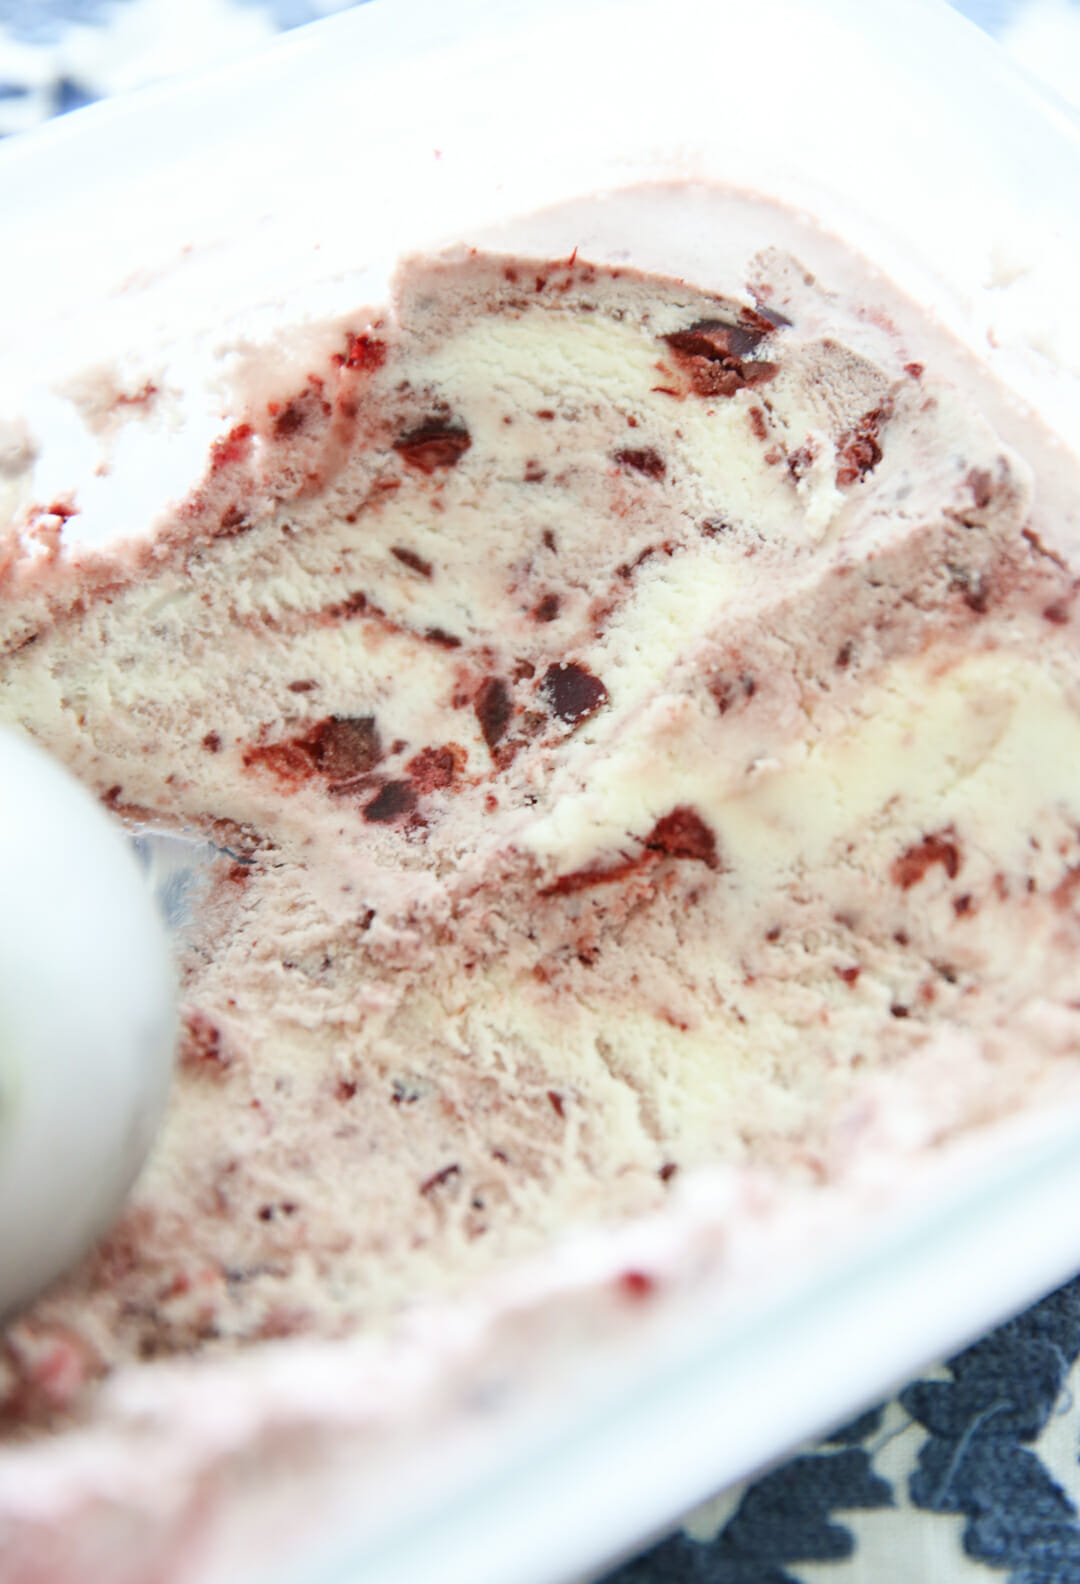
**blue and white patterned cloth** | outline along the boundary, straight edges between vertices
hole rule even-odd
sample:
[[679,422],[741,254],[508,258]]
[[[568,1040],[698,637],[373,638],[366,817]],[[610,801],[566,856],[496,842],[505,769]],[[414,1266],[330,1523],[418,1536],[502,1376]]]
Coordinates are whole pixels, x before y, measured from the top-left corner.
[[[756,1481],[720,1496],[697,1511],[680,1532],[610,1575],[602,1584],[994,1584],[1080,1584],[1080,1278],[867,1413]],[[363,0],[0,0],[0,136],[11,135],[101,98],[226,61],[258,48],[280,31],[317,19]],[[998,37],[1018,62],[1053,93],[1080,109],[1080,0],[955,0],[957,7]]]
[[603,1584],[993,1584],[1077,1584],[1080,1579],[1080,1281],[1076,1281],[902,1390],[893,1401],[860,1417],[759,1480],[698,1510],[684,1531],[612,1574]]

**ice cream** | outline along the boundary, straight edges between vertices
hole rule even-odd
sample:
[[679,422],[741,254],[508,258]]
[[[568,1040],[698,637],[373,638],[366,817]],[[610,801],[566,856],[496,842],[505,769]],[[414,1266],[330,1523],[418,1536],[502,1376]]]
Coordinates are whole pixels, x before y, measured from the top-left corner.
[[739,287],[722,293],[585,260],[465,254],[404,267],[393,303],[339,327],[335,350],[289,388],[265,389],[217,440],[201,483],[154,534],[122,555],[54,553],[69,503],[22,502],[10,540],[0,610],[0,718],[30,731],[129,821],[200,832],[221,850],[214,896],[184,944],[186,1019],[179,1081],[162,1138],[123,1221],[88,1263],[8,1331],[4,1404],[12,1429],[93,1417],[97,1379],[176,1354],[206,1359],[273,1339],[377,1333],[420,1298],[461,1293],[548,1247],[566,1231],[657,1211],[696,1168],[727,1164],[797,1196],[843,1179],[854,1157],[878,1145],[883,1074],[931,1137],[1006,1114],[1080,1074],[1080,679],[1073,562],[1035,526],[1033,467],[890,320],[834,295],[787,255],[765,251]]

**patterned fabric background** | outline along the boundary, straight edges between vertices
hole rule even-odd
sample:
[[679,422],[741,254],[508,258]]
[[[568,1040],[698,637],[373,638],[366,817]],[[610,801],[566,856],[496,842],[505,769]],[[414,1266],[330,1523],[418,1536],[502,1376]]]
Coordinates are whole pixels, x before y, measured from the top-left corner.
[[[610,1574],[601,1584],[993,1584],[1080,1584],[1080,1278],[867,1413],[753,1483],[722,1493],[691,1516],[678,1533]],[[277,33],[344,9],[358,0],[0,0],[0,136],[11,135],[102,98],[224,62],[258,48]],[[956,0],[957,8],[992,33],[1045,88],[1080,111],[1080,0]]]

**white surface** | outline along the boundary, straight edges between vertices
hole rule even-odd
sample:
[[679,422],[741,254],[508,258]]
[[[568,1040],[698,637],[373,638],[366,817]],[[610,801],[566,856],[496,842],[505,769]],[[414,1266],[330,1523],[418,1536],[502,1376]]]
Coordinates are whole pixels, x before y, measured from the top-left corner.
[[168,1092],[175,1027],[173,972],[165,934],[126,840],[89,794],[25,738],[0,731],[0,1316],[31,1297],[90,1247],[114,1218],[153,1140]]
[[[1072,282],[1080,246],[1080,145],[1068,119],[1049,108],[978,31],[930,0],[870,9],[854,0],[818,3],[593,5],[381,0],[202,82],[103,106],[0,150],[0,229],[10,290],[0,332],[13,385],[121,349],[126,357],[186,326],[231,321],[214,397],[223,413],[242,327],[254,344],[270,344],[281,298],[298,314],[379,303],[395,255],[442,241],[475,240],[509,218],[559,203],[558,242],[570,246],[573,200],[642,181],[686,176],[763,190],[806,210],[849,237],[1041,410],[1071,446],[1080,436],[1080,315]],[[372,1584],[549,1584],[602,1563],[706,1496],[1069,1275],[1080,1263],[1080,1142],[1071,1136],[1008,1165],[972,1199],[952,1186],[936,1212],[880,1235],[877,1248],[764,1301],[754,1315],[683,1338],[680,1358],[644,1352],[602,1409],[581,1394],[554,1400],[543,1432],[507,1445],[504,1456],[453,1470],[457,1490],[416,1500],[361,1546],[342,1521],[323,1536],[327,1563],[289,1578]],[[645,267],[690,270],[716,239],[692,228],[627,238],[627,250]]]

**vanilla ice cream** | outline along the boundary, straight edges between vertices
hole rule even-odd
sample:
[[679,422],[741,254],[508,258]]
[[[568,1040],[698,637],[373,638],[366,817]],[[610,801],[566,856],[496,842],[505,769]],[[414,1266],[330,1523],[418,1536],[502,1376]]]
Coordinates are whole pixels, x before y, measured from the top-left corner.
[[[182,946],[186,1016],[179,1082],[158,1148],[122,1222],[93,1258],[8,1331],[5,1417],[19,1427],[93,1415],[98,1377],[175,1354],[209,1356],[287,1336],[335,1337],[384,1328],[417,1299],[459,1293],[579,1226],[657,1211],[688,1172],[718,1163],[766,1175],[791,1196],[840,1180],[876,1121],[871,1085],[887,1072],[942,1132],[1002,1115],[1080,1072],[1080,673],[1072,562],[1033,528],[1034,469],[908,335],[768,248],[726,293],[587,261],[466,253],[404,266],[392,301],[337,328],[335,348],[288,388],[265,387],[214,445],[203,480],[148,539],[119,552],[60,553],[55,536],[78,502],[18,505],[3,579],[0,717],[34,735],[128,820],[208,835],[222,852],[214,897]],[[156,400],[152,389],[111,402],[123,416]]]

